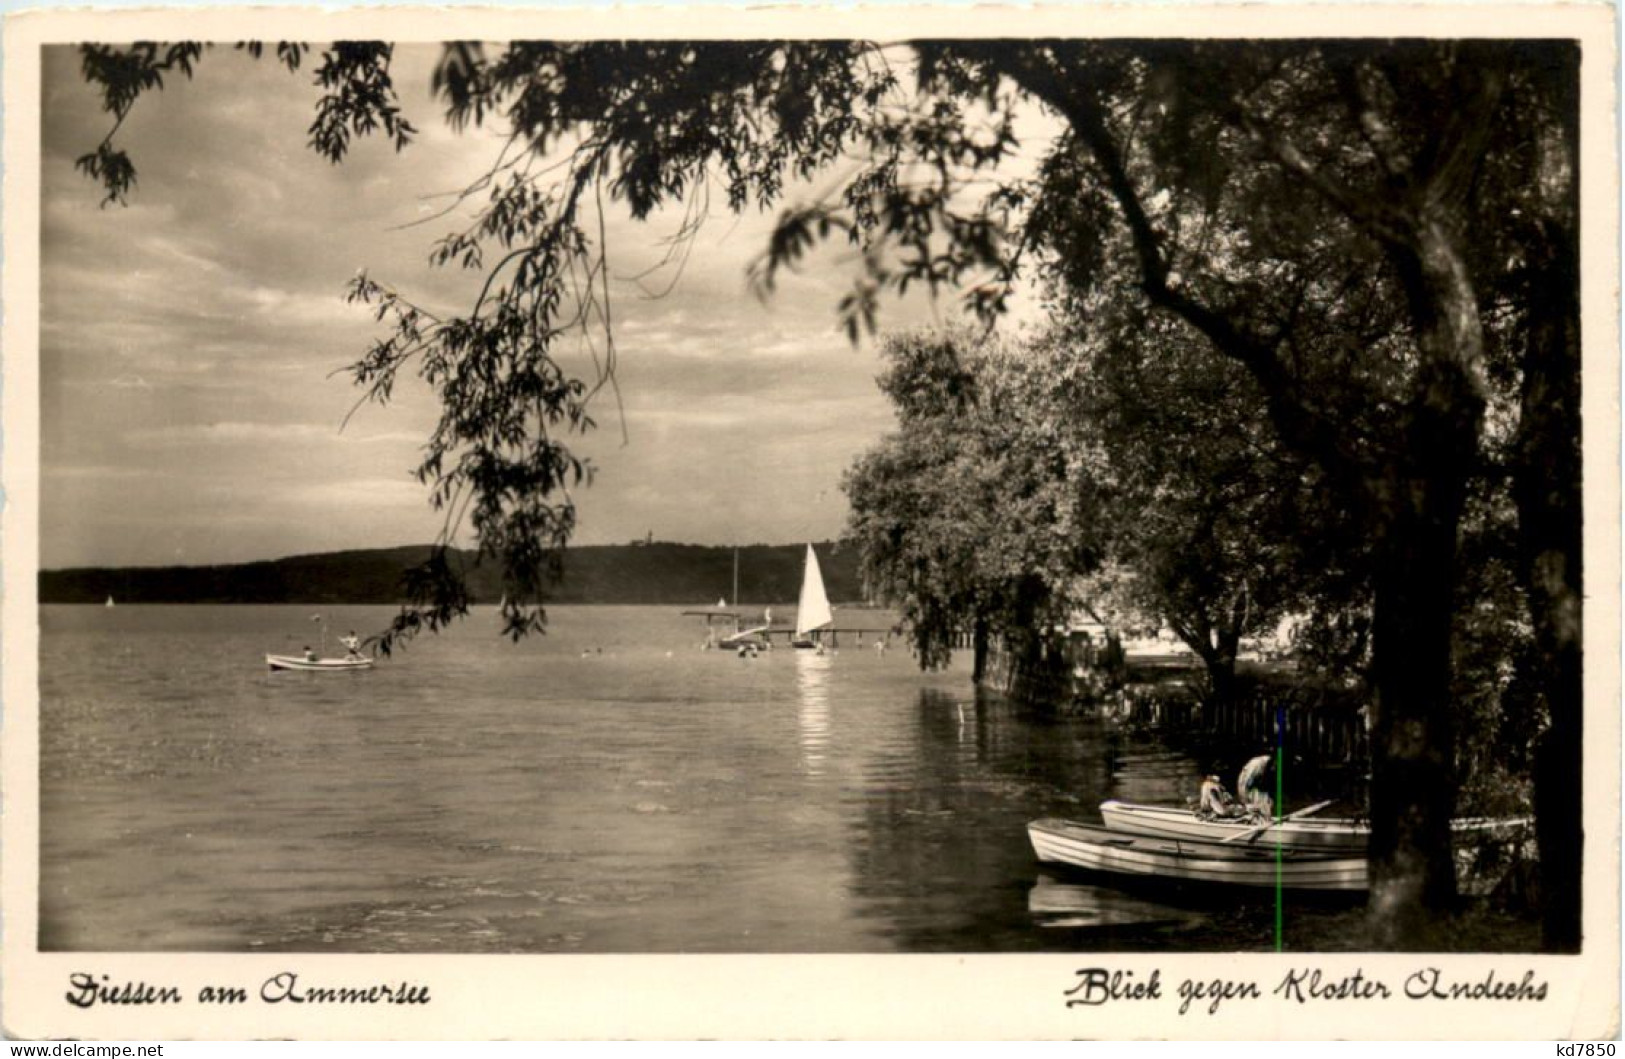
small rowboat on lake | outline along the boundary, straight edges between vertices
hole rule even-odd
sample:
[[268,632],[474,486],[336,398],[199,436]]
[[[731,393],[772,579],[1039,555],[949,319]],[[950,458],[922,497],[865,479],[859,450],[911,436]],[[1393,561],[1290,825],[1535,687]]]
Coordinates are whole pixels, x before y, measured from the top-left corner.
[[[1174,839],[1215,842],[1302,851],[1306,853],[1365,856],[1370,838],[1369,823],[1347,818],[1307,816],[1285,819],[1261,828],[1246,818],[1226,819],[1201,817],[1191,810],[1107,800],[1099,808],[1107,829],[1125,834]],[[1473,818],[1459,818],[1451,824],[1457,842],[1469,842],[1514,835],[1531,824],[1529,818]]]
[[370,658],[320,658],[312,660],[299,656],[282,656],[266,654],[266,661],[270,670],[331,671],[341,671],[367,669],[373,668],[374,660]]
[[1141,836],[1060,819],[1041,819],[1028,824],[1029,839],[1039,860],[1099,872],[1176,882],[1214,883],[1240,886],[1335,892],[1360,892],[1368,888],[1366,857],[1319,854],[1234,843],[1230,844]]

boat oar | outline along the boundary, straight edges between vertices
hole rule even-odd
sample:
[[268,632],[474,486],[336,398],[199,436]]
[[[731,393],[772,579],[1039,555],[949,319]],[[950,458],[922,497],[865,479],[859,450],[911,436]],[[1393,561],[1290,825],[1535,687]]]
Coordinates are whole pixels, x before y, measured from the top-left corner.
[[1335,799],[1321,802],[1283,817],[1278,820],[1271,820],[1264,824],[1246,831],[1239,832],[1222,840],[1221,844],[1251,838],[1279,823],[1283,823],[1312,814],[1333,803]]

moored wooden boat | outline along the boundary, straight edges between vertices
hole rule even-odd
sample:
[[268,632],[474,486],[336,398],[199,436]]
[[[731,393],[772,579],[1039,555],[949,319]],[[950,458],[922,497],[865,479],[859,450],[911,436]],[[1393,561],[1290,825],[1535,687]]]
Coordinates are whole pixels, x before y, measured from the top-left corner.
[[339,671],[369,669],[373,667],[375,661],[370,658],[322,658],[311,660],[298,656],[280,656],[268,654],[264,657],[270,670],[331,671]]
[[1039,819],[1028,824],[1029,837],[1038,860],[1094,871],[1174,882],[1185,882],[1329,892],[1358,892],[1367,889],[1367,864],[1364,856],[1328,855],[1234,843],[1229,844],[1135,835],[1060,819]]
[[[1262,828],[1245,818],[1229,819],[1203,818],[1191,810],[1108,800],[1099,807],[1107,829],[1126,834],[1195,841],[1226,842],[1232,845],[1275,847],[1312,853],[1365,856],[1371,830],[1366,822],[1342,817],[1307,816],[1281,821]],[[1532,823],[1528,818],[1472,818],[1455,819],[1452,825],[1457,841],[1472,841],[1512,834]]]

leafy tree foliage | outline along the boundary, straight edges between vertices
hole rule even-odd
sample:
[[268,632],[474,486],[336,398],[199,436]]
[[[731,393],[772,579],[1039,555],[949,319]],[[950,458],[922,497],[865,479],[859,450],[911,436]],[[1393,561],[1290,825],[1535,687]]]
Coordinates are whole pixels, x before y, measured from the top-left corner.
[[[1427,944],[1419,929],[1455,897],[1450,850],[1455,738],[1451,664],[1462,520],[1497,410],[1515,418],[1506,452],[1517,504],[1520,563],[1551,721],[1536,770],[1550,944],[1578,941],[1580,664],[1577,48],[1562,41],[1226,42],[1049,40],[918,42],[903,50],[849,42],[462,44],[447,47],[434,81],[454,125],[502,124],[513,147],[471,193],[489,196],[476,224],[441,243],[436,259],[485,271],[487,288],[464,316],[439,321],[369,279],[355,287],[396,329],[356,369],[379,399],[409,361],[431,376],[447,411],[422,472],[454,519],[468,496],[484,550],[501,554],[521,586],[571,525],[567,489],[580,471],[555,436],[591,424],[579,401],[613,372],[612,320],[604,280],[603,199],[637,216],[719,185],[735,211],[781,202],[793,177],[848,163],[851,177],[825,199],[787,209],[754,275],[764,289],[819,238],[846,238],[865,263],[840,309],[852,334],[872,325],[881,294],[915,285],[962,290],[975,312],[996,317],[1023,268],[1043,267],[1084,297],[1116,296],[1127,272],[1138,304],[1200,337],[1253,377],[1284,445],[1319,468],[1326,491],[1363,526],[1371,545],[1374,791],[1373,902],[1394,943]],[[353,135],[377,129],[404,143],[412,130],[394,110],[386,45],[342,45],[329,50],[312,145],[339,158]],[[194,46],[140,46],[87,56],[85,76],[103,88],[116,126],[137,96],[198,59]],[[551,357],[559,335],[585,325],[605,336],[603,378],[568,380]],[[1059,123],[1035,174],[1011,165],[1018,112],[1036,105]],[[83,166],[118,199],[133,186],[134,169],[108,140]],[[458,611],[454,577],[430,570],[422,582],[430,625]],[[510,614],[516,633],[540,613]]]
[[1348,599],[1330,594],[1336,585],[1329,572],[1359,555],[1346,539],[1335,540],[1339,513],[1325,509],[1316,468],[1283,449],[1264,411],[1263,398],[1247,372],[1221,358],[1187,331],[1165,320],[1130,317],[1112,341],[1099,343],[1093,357],[1093,398],[1078,411],[1097,430],[1112,485],[1105,516],[1116,566],[1133,574],[1127,586],[1143,612],[1159,615],[1204,662],[1214,698],[1230,697],[1242,638],[1272,632],[1284,616],[1308,609],[1317,598],[1341,610]]
[[870,590],[898,605],[907,620],[922,669],[945,665],[964,634],[974,638],[976,679],[982,676],[991,642],[1001,642],[1018,665],[1030,664],[1043,646],[1042,631],[1067,618],[1077,577],[1098,564],[1086,479],[1078,462],[1088,457],[1076,444],[1064,413],[1066,378],[1045,373],[1045,387],[1035,392],[1036,364],[1047,361],[963,332],[926,332],[889,338],[883,348],[891,363],[878,381],[897,407],[901,428],[861,457],[843,480],[852,508],[848,534],[860,548]]
[[1241,639],[1272,629],[1285,613],[1306,609],[1339,586],[1329,571],[1358,553],[1332,512],[1324,510],[1313,470],[1281,448],[1249,376],[1191,335],[1143,314],[1105,311],[1028,342],[994,341],[965,331],[895,337],[884,345],[893,363],[880,381],[898,409],[901,429],[863,457],[846,479],[852,502],[851,531],[868,560],[871,583],[902,605],[911,620],[923,666],[942,664],[955,637],[972,628],[1006,642],[1013,658],[1030,660],[1042,650],[1034,636],[1069,618],[1068,608],[1117,609],[1119,619],[1168,623],[1206,665],[1212,697],[1231,695]]

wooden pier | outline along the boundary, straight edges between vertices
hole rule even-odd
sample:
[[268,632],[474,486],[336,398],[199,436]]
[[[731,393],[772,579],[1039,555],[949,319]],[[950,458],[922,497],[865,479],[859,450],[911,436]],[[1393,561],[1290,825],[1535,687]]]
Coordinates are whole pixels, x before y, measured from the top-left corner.
[[[894,611],[863,608],[837,609],[832,623],[812,632],[809,639],[832,648],[839,648],[843,643],[854,646],[865,646],[880,642],[889,644],[901,636],[901,627]],[[793,622],[773,620],[770,625],[762,622],[763,613],[777,608],[721,607],[684,610],[684,616],[705,618],[709,641],[716,642],[729,636],[751,633],[770,643],[781,640],[787,644],[795,638],[796,629]],[[786,611],[793,615],[795,607],[785,607]]]

